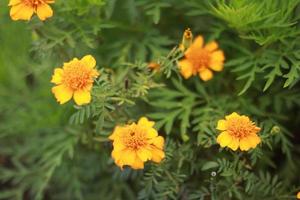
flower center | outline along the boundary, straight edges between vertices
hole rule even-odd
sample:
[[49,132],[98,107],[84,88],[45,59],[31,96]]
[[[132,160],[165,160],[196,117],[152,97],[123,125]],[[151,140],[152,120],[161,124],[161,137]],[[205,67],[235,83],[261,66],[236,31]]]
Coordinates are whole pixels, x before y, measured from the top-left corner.
[[90,84],[93,83],[93,77],[92,70],[88,68],[79,62],[75,64],[64,69],[63,80],[64,83],[69,87],[74,90],[78,90],[83,89]]
[[129,130],[123,136],[123,141],[126,147],[135,150],[137,150],[141,148],[147,144],[147,140],[145,132],[146,131],[142,129],[135,124],[128,126]]
[[194,51],[193,52],[186,55],[187,59],[191,61],[193,63],[194,69],[194,73],[196,73],[200,70],[209,66],[210,60],[211,59],[210,52],[204,49],[196,49],[198,50]]
[[239,119],[235,119],[229,120],[227,121],[227,125],[228,129],[227,130],[231,136],[236,137],[234,138],[242,139],[247,137],[252,134],[257,132],[258,131],[254,123],[246,119],[240,118]]

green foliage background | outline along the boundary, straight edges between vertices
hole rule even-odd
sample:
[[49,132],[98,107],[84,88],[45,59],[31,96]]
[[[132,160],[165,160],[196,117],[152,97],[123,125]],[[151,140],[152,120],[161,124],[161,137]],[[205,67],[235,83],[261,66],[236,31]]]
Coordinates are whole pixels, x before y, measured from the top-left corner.
[[[0,1],[0,199],[49,199],[53,200],[140,199],[250,199],[295,199],[296,192],[300,190],[300,137],[299,133],[300,115],[300,29],[299,24],[300,0],[185,0],[83,0],[57,1],[53,6],[55,16],[42,23],[35,17],[29,22],[13,22],[9,17],[8,1]],[[114,163],[110,156],[112,148],[107,138],[115,125],[137,120],[142,115],[156,121],[156,127],[166,139],[166,159],[160,165],[148,163],[144,170],[134,171],[128,168],[122,171]],[[103,71],[93,90],[93,103],[79,108],[70,102],[62,106],[57,104],[52,94],[50,81],[53,69],[74,57],[81,57],[89,53],[97,58],[98,69]],[[225,69],[208,82],[203,82],[197,77],[184,81],[179,74],[176,63],[182,55],[176,48],[181,39],[183,30],[189,26],[195,34],[203,34],[207,42],[216,39],[226,54]],[[220,148],[216,141],[217,131],[215,127],[218,120],[234,111],[250,116],[262,129],[261,133],[262,143],[255,149],[248,152],[236,152]],[[150,72],[146,64],[151,61],[156,61],[162,64],[160,73]]]

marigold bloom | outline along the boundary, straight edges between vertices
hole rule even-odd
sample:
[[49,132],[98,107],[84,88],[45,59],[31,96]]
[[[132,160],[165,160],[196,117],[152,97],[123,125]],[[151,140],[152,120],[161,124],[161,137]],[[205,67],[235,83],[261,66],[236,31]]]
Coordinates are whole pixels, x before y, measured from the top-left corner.
[[36,13],[40,20],[44,20],[47,18],[51,17],[53,14],[53,12],[51,8],[48,4],[54,3],[56,1],[54,0],[10,0],[8,6],[11,6],[10,15],[13,20],[30,20],[33,14]]
[[161,161],[165,156],[163,149],[164,143],[164,138],[158,135],[157,131],[153,128],[154,122],[150,121],[146,118],[142,116],[138,122],[123,126],[116,126],[114,132],[110,135],[109,139],[113,140],[113,147],[112,156],[116,164],[121,168],[125,165],[132,167],[134,169],[144,169],[144,162],[151,160],[157,163],[161,162]]
[[300,192],[298,192],[297,195],[297,199],[300,199]]
[[260,131],[260,127],[256,127],[255,123],[251,121],[248,117],[244,115],[240,115],[235,112],[231,114],[226,116],[224,120],[219,120],[217,125],[217,129],[223,132],[220,133],[217,138],[217,142],[223,147],[227,146],[228,147],[235,151],[239,148],[243,151],[247,151],[251,148],[255,148],[261,141],[260,137],[256,134]]
[[70,100],[73,96],[76,104],[81,105],[89,103],[91,100],[91,91],[93,84],[95,78],[99,76],[98,70],[94,69],[96,65],[96,60],[90,55],[88,55],[79,60],[76,58],[69,62],[64,64],[63,68],[56,68],[54,71],[51,82],[57,85],[52,88],[52,91],[56,98],[59,103],[63,104]]
[[207,81],[213,78],[213,71],[222,71],[224,63],[225,57],[223,51],[218,49],[218,44],[214,41],[210,42],[203,47],[204,41],[203,36],[198,36],[193,42],[190,46],[185,52],[185,58],[179,61],[178,66],[179,64],[180,71],[184,78],[187,79],[194,75],[198,74],[203,81]]

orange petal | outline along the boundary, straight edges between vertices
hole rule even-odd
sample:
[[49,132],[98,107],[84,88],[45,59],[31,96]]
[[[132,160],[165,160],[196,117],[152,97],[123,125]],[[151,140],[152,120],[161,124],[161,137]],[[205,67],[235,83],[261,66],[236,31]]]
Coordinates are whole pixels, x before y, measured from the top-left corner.
[[122,162],[123,160],[124,165],[130,165],[130,166],[135,162],[137,155],[136,157],[136,152],[128,149],[129,150],[125,150],[121,153],[123,153],[122,158]]
[[218,51],[214,51],[211,55],[211,61],[214,62],[222,62],[226,59],[225,58],[224,54],[222,50],[216,50]]
[[199,72],[199,75],[200,77],[203,81],[207,81],[212,79],[213,75],[212,71],[206,68],[205,68]]
[[206,49],[206,50],[211,52],[217,49],[218,49],[218,45],[217,42],[213,41],[211,42],[209,42],[209,43],[205,45],[204,49]]
[[71,99],[73,95],[73,91],[69,88],[62,84],[57,86],[56,86],[52,88],[52,92],[55,96],[57,100],[60,104],[64,104],[65,103]]
[[192,45],[190,46],[193,48],[202,48],[203,46],[204,40],[202,36],[197,36],[194,41]]
[[250,138],[244,138],[240,140],[240,149],[243,151],[248,151],[251,147],[252,145],[250,140],[248,139]]
[[144,162],[138,158],[136,158],[134,162],[131,166],[132,168],[137,170],[138,169],[143,169],[144,167]]
[[224,67],[223,64],[210,64],[209,68],[210,66],[210,70],[211,69],[215,71],[219,71],[218,72],[223,70]]
[[187,79],[192,76],[193,72],[193,66],[191,62],[190,62],[186,59],[179,61],[178,63],[180,70],[181,73],[185,79]]

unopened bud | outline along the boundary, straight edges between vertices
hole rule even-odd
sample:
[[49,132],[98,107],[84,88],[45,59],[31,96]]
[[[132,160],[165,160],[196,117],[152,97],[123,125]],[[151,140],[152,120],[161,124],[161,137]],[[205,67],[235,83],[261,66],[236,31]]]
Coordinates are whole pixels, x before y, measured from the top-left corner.
[[181,43],[179,48],[183,51],[184,51],[191,46],[193,39],[193,35],[191,30],[189,29],[191,28],[187,28],[184,32],[182,39],[182,43]]
[[150,62],[148,65],[149,68],[153,70],[159,71],[160,67],[160,64],[155,62]]
[[273,128],[271,130],[271,134],[277,134],[281,132],[281,130],[279,126],[273,126]]

